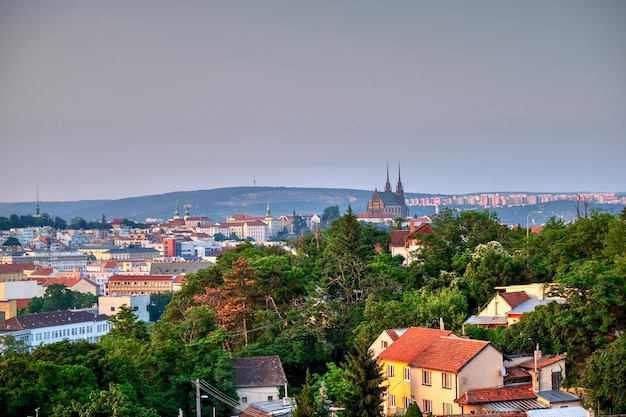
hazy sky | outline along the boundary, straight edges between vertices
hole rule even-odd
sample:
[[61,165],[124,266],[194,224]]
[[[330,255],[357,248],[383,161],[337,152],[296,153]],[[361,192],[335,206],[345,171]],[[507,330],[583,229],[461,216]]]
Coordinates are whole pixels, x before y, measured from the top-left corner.
[[246,185],[284,186],[383,189],[387,163],[394,187],[399,163],[405,191],[448,194],[497,191],[557,192],[596,191],[626,191],[626,0],[425,1],[415,0],[262,1],[54,0],[1,0],[0,11],[0,201],[33,201],[38,187],[41,201],[113,198]]

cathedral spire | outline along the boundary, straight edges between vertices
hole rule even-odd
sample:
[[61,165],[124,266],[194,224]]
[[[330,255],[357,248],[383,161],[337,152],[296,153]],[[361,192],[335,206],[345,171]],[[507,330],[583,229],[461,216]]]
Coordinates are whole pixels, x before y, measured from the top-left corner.
[[396,188],[396,194],[403,194],[403,186],[401,181],[400,164],[399,162],[398,171],[398,182]]
[[387,178],[385,186],[384,192],[391,192],[391,187],[389,179],[389,167],[387,162]]

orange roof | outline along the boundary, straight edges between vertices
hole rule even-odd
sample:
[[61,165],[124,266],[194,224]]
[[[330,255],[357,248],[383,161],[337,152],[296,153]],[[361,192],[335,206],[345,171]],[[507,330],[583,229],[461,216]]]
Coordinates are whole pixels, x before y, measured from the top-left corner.
[[451,331],[434,329],[419,327],[411,327],[393,343],[382,352],[378,357],[379,360],[387,360],[405,363],[409,363],[431,344],[442,336],[448,336],[454,333]]
[[511,308],[514,308],[526,301],[528,301],[530,298],[526,292],[522,291],[518,291],[514,292],[506,292],[500,294],[503,299],[508,303]]
[[67,286],[65,287],[70,288],[73,286],[79,281],[80,281],[80,278],[62,278],[56,277],[58,278],[51,278],[47,280],[46,281],[43,285],[45,287],[56,284]]
[[492,388],[468,389],[454,402],[464,405],[477,404],[483,404],[493,402],[495,402],[535,399],[536,397],[532,390],[531,384],[526,384],[522,385],[515,385]]
[[25,270],[30,270],[35,269],[34,263],[16,263],[14,264],[0,264],[0,274],[11,274],[21,272]]
[[43,267],[45,268],[40,268],[34,271],[30,276],[46,276],[46,277],[50,275],[54,272],[54,269],[52,268],[47,268]]
[[476,340],[454,337],[441,337],[432,343],[410,362],[410,366],[420,368],[439,370],[445,372],[457,373],[473,358],[486,347],[491,344],[486,341]]
[[[563,360],[564,360],[564,356],[555,356],[549,355],[540,357],[537,361],[537,368],[542,368]],[[535,365],[534,358],[532,358],[520,364],[519,363],[519,367],[527,369],[534,369]]]

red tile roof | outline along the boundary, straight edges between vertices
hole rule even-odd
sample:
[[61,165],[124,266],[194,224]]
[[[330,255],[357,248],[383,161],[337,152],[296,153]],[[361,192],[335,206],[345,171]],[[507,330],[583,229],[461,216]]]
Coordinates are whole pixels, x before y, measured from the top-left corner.
[[[556,356],[549,355],[540,357],[537,361],[537,368],[542,368],[563,360],[564,360],[564,356]],[[519,367],[526,369],[534,369],[535,365],[534,358],[532,358],[520,364],[519,363]]]
[[454,333],[452,331],[433,329],[418,327],[411,327],[406,332],[387,348],[378,356],[378,360],[387,360],[405,363],[409,363],[431,344],[442,336],[448,336]]
[[172,281],[174,276],[168,276],[146,275],[113,275],[109,280],[109,282],[116,281]]
[[396,341],[401,336],[394,330],[387,330],[386,333],[388,334],[392,341]]
[[16,263],[14,264],[0,264],[0,274],[12,274],[22,272],[25,270],[31,270],[35,269],[34,263]]
[[431,369],[446,372],[457,373],[473,358],[490,344],[488,341],[475,340],[455,337],[442,337],[432,343],[410,362],[411,367]]
[[527,293],[523,291],[518,291],[514,292],[506,292],[500,294],[503,299],[507,302],[512,309],[526,301],[530,299]]
[[391,233],[390,242],[390,246],[395,247],[404,247],[406,243],[406,237],[409,235],[410,231],[408,230],[393,230]]
[[521,400],[536,399],[536,395],[533,393],[531,384],[526,384],[522,385],[516,385],[491,388],[469,389],[464,392],[455,402],[462,405],[481,404],[496,402]]

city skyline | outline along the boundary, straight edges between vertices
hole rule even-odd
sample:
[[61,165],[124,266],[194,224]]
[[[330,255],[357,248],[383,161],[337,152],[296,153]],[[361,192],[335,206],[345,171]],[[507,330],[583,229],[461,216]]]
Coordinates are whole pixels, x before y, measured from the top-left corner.
[[405,192],[453,195],[495,192],[560,193],[625,191],[626,156],[626,3],[619,1],[496,2],[380,2],[367,0],[326,3],[274,1],[251,3],[238,1],[176,4],[162,1],[60,2],[0,2],[0,144],[3,156],[0,201],[59,201],[119,198],[239,186],[264,186],[383,189],[387,165],[394,185],[400,167]]

